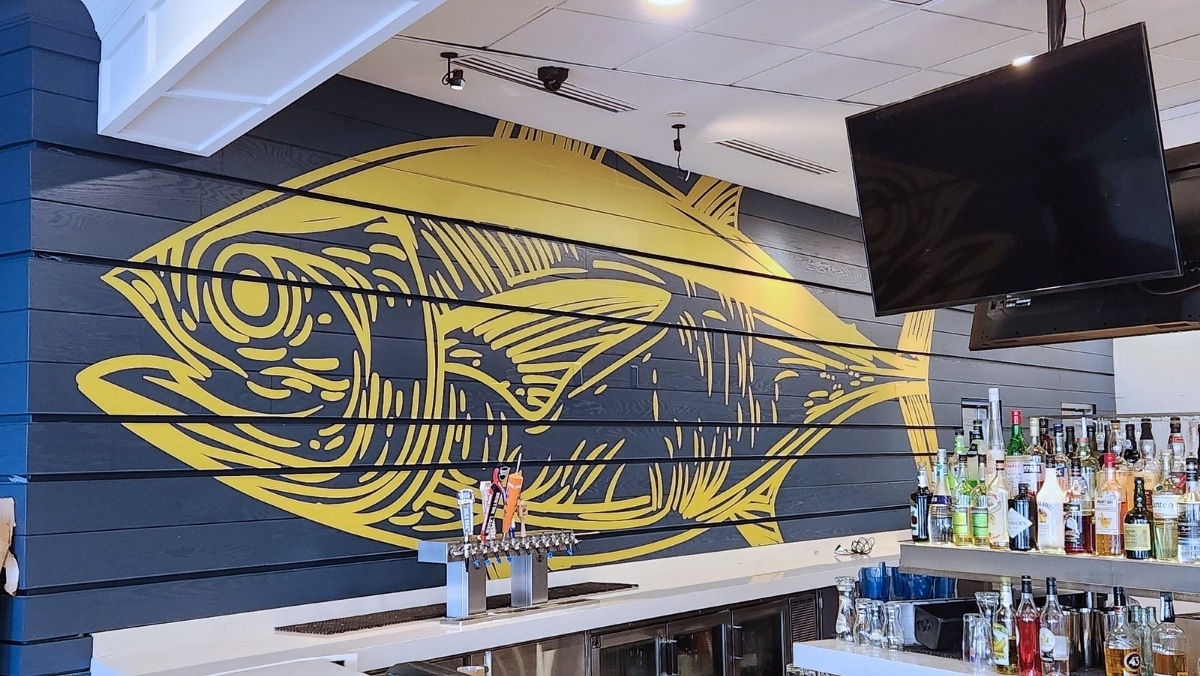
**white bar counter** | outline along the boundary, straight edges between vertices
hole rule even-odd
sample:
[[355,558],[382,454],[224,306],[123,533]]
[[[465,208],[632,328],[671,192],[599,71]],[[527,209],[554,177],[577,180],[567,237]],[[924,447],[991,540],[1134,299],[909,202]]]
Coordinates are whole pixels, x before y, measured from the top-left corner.
[[802,668],[839,676],[957,676],[980,673],[970,664],[964,661],[924,654],[856,646],[833,640],[793,643],[793,663]]
[[[719,608],[831,586],[837,576],[856,575],[861,567],[899,561],[899,543],[910,538],[907,530],[872,534],[876,543],[870,557],[837,556],[837,545],[850,546],[852,536],[593,567],[550,573],[550,586],[594,581],[635,584],[638,588],[600,595],[590,602],[558,605],[459,626],[428,620],[331,636],[283,634],[274,627],[443,602],[443,587],[105,632],[94,635],[92,673],[96,676],[207,676],[239,672],[247,676],[267,676],[264,668],[315,661],[343,663],[345,674],[387,668],[396,663],[434,659],[711,608]],[[489,595],[508,592],[508,580],[489,581]]]

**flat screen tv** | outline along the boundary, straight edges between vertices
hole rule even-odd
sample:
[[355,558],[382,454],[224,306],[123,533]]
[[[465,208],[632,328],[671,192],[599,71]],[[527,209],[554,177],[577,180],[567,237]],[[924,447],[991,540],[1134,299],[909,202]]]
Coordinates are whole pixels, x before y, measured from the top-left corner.
[[876,315],[880,316],[1017,295],[1023,296],[1174,276],[1181,274],[1144,23],[1135,25],[1037,56],[1027,64],[1009,66],[897,103],[864,112],[846,119]]

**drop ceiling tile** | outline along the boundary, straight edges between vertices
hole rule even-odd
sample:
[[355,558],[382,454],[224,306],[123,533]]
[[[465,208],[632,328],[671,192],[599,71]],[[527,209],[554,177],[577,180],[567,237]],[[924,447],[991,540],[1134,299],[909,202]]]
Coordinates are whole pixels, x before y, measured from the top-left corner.
[[1200,79],[1200,62],[1153,53],[1151,57],[1155,87],[1160,90],[1165,89],[1196,80]]
[[1189,59],[1195,61],[1200,61],[1200,36],[1193,36],[1187,38],[1163,45],[1154,49],[1155,53],[1178,58]]
[[929,12],[912,12],[892,21],[853,36],[822,49],[825,52],[922,68],[928,68],[1020,37],[1026,33],[1019,29]]
[[567,0],[560,5],[565,9],[622,19],[667,25],[690,30],[750,2],[750,0],[704,0],[700,2],[691,2],[675,6],[654,7],[643,0]]
[[1195,102],[1200,100],[1200,79],[1172,87],[1159,90],[1156,95],[1159,109],[1164,110]]
[[1014,59],[1021,56],[1042,54],[1047,49],[1047,35],[1039,33],[1030,33],[1021,37],[968,55],[937,66],[938,70],[946,72],[969,76],[975,75],[1011,64]]
[[[1089,11],[1087,17],[1087,32],[1090,37],[1140,22],[1146,22],[1150,45],[1156,47],[1200,34],[1200,3],[1193,0],[1128,0],[1102,10]],[[1068,35],[1080,36],[1081,24],[1080,19],[1073,19],[1068,28]]]
[[737,83],[744,86],[773,91],[779,91],[827,99],[841,99],[853,94],[882,85],[915,72],[914,68],[817,52],[813,52]]
[[854,102],[876,105],[882,105],[903,100],[952,83],[963,78],[958,75],[929,70],[924,70],[872,89],[849,96],[847,100]]
[[488,46],[528,22],[546,9],[552,3],[515,1],[500,3],[493,0],[449,0],[404,30],[401,34],[448,42],[483,47]]
[[805,54],[803,50],[695,32],[684,35],[625,64],[621,69],[631,71],[724,84],[730,84]]
[[[1047,26],[1047,5],[1045,0],[936,0],[921,7],[925,10],[1035,31],[1045,31]],[[1094,12],[1114,5],[1124,0],[1086,0],[1088,11]],[[1082,5],[1076,0],[1070,0],[1067,4],[1068,18],[1082,16]]]
[[754,1],[702,26],[702,32],[807,49],[815,49],[832,43],[913,11],[909,7],[870,0],[754,0]]
[[601,67],[616,67],[680,35],[682,31],[674,28],[577,12],[557,8],[549,11],[497,42],[495,48],[516,53],[540,57],[548,61],[557,60],[584,63]]

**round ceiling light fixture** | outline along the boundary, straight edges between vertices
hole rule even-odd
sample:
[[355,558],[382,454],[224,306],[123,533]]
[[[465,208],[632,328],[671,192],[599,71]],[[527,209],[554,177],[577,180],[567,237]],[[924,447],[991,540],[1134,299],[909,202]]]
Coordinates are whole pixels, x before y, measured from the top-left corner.
[[664,7],[676,6],[685,4],[690,0],[646,0],[647,3],[653,6]]
[[667,113],[667,117],[672,118],[682,118],[686,116],[686,113],[681,111],[672,111]]

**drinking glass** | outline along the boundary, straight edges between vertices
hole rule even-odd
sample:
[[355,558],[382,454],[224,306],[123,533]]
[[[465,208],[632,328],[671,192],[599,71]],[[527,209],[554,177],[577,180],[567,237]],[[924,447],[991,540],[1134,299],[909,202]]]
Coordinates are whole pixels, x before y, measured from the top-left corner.
[[885,641],[887,648],[895,650],[902,650],[905,644],[905,637],[901,619],[902,605],[895,603],[889,603],[886,607],[886,613],[887,617],[885,633]]
[[986,623],[983,615],[978,613],[964,614],[963,623],[963,641],[962,648],[964,660],[974,665],[981,666],[990,666],[992,662],[991,624]]
[[870,644],[870,614],[872,599],[860,597],[854,600],[855,622],[854,629],[855,643],[866,646]]
[[886,626],[885,601],[872,600],[870,607],[870,624],[869,639],[872,646],[877,647],[884,647],[886,644]]
[[855,620],[854,593],[857,580],[852,577],[835,577],[835,585],[839,593],[839,606],[835,629],[838,639],[851,644],[855,643]]
[[863,567],[860,571],[861,596],[871,599],[887,601],[889,592],[886,568],[882,566]]

